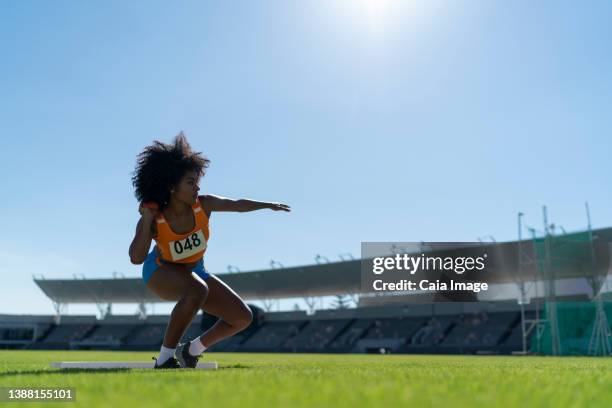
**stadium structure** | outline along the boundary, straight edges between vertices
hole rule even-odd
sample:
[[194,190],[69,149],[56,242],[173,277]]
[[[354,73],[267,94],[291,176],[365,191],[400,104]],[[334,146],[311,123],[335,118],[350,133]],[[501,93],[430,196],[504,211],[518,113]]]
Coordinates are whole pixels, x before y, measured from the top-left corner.
[[[593,230],[570,234],[560,234],[547,230],[543,236],[511,242],[485,244],[507,261],[508,271],[493,278],[493,284],[514,288],[513,295],[505,299],[488,300],[484,298],[476,302],[418,302],[418,294],[401,293],[390,295],[362,291],[360,286],[361,260],[353,259],[302,266],[223,274],[221,278],[248,302],[257,301],[269,306],[275,299],[304,298],[312,310],[306,311],[271,311],[269,307],[260,308],[249,303],[255,318],[246,330],[211,347],[209,351],[236,352],[489,354],[610,355],[610,325],[607,317],[612,313],[611,294],[609,290],[609,257],[604,256],[598,263],[566,264],[556,259],[556,250],[566,243],[580,242],[590,249],[594,242],[609,243],[612,239],[612,228]],[[159,350],[169,315],[147,315],[147,305],[161,301],[137,278],[115,278],[110,279],[33,279],[39,288],[54,304],[56,313],[47,315],[0,315],[0,347],[16,349]],[[356,307],[316,310],[316,299],[323,296],[351,297],[356,300]],[[190,340],[214,324],[216,317],[204,313],[197,316],[185,333],[183,340]],[[101,315],[61,315],[64,305],[76,303],[97,304]],[[140,313],[132,316],[111,314],[112,304],[140,304]],[[443,254],[444,249],[428,248],[429,253]]]

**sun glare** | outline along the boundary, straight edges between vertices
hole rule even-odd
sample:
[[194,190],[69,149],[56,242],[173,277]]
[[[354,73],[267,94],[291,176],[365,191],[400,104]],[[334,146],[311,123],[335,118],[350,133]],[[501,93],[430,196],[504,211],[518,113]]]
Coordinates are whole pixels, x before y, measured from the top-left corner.
[[372,35],[378,35],[387,33],[397,28],[401,24],[408,23],[423,5],[423,2],[419,0],[341,0],[327,3],[333,5],[338,16],[345,22],[361,31],[367,32]]
[[376,26],[382,25],[390,19],[393,10],[397,5],[397,1],[391,0],[353,0],[354,6],[362,9],[365,16],[370,23]]

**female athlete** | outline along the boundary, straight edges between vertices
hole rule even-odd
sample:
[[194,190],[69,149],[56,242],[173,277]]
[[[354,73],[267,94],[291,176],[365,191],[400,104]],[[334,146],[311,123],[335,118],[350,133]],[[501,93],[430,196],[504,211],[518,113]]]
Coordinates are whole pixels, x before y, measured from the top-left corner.
[[[163,300],[177,301],[168,323],[159,356],[156,361],[154,368],[195,368],[202,352],[216,343],[245,329],[252,322],[252,312],[242,299],[218,277],[207,272],[204,266],[203,258],[210,236],[209,221],[213,211],[244,212],[265,209],[277,211],[291,211],[288,205],[272,202],[262,202],[245,199],[236,200],[213,195],[198,195],[200,179],[211,162],[199,152],[193,152],[182,131],[171,144],[155,141],[138,155],[136,168],[132,179],[136,198],[141,202],[139,210],[141,217],[137,224],[135,236],[129,248],[130,259],[133,264],[143,264],[142,276],[147,287]],[[213,326],[199,337],[185,344],[178,344],[194,317],[200,309],[220,318]],[[152,240],[157,243],[149,254]]]

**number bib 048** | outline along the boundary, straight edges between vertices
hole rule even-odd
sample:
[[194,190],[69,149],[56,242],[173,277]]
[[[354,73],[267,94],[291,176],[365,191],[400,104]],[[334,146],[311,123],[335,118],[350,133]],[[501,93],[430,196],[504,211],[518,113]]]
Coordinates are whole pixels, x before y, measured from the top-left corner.
[[183,239],[169,242],[170,250],[173,261],[178,261],[189,257],[206,249],[207,243],[202,231],[203,230],[198,230]]

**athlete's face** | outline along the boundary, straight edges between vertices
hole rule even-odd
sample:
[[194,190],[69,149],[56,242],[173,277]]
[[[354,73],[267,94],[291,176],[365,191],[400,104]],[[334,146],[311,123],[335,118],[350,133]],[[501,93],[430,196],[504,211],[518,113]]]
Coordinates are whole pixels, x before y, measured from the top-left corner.
[[173,194],[174,198],[187,204],[192,205],[196,203],[197,201],[199,189],[199,183],[200,179],[197,172],[187,172],[176,187]]

